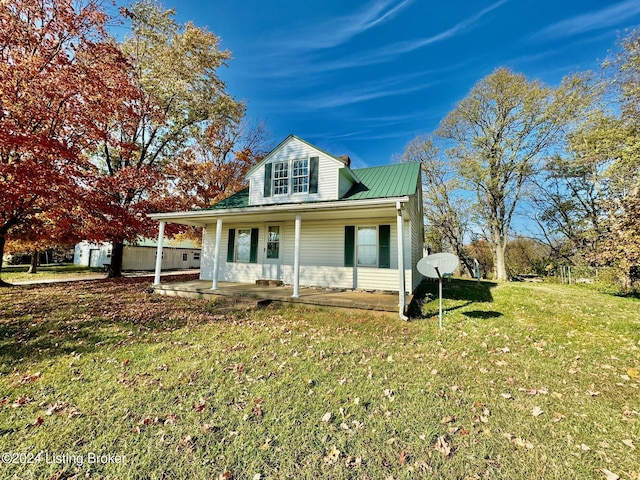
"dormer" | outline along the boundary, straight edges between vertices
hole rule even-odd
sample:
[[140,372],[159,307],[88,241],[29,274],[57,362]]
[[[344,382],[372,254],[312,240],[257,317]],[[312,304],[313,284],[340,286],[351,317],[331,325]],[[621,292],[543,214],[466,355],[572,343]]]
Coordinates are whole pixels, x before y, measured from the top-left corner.
[[249,184],[249,206],[338,200],[360,181],[350,169],[348,156],[339,158],[325,152],[294,135],[290,135],[246,174]]

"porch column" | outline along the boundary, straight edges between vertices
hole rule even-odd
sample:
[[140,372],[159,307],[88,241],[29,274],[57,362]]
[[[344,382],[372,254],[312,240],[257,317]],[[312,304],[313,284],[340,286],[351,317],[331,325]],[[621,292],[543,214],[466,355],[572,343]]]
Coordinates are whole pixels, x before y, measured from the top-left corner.
[[157,244],[156,261],[155,266],[154,285],[160,285],[160,279],[162,262],[163,244],[164,230],[166,221],[159,221],[159,227]]
[[219,265],[220,247],[222,231],[222,218],[218,218],[216,224],[216,233],[214,253],[213,278],[212,290],[218,290],[218,277]]
[[400,201],[396,202],[397,216],[397,231],[398,271],[399,279],[398,277],[399,285],[399,315],[403,320],[407,320],[407,318],[404,314],[406,303],[405,274],[404,237],[404,228],[403,205]]
[[295,218],[295,223],[294,258],[294,267],[293,276],[294,274],[293,292],[292,297],[296,298],[299,297],[299,278],[300,256],[300,242],[301,220],[301,215],[297,214]]

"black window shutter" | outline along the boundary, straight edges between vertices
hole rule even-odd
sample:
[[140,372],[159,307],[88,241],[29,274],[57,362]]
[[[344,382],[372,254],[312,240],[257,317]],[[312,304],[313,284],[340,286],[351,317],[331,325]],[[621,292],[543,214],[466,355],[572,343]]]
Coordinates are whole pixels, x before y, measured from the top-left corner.
[[319,157],[311,157],[309,164],[309,193],[318,193],[318,171]]
[[250,263],[257,263],[258,242],[259,228],[252,228],[251,231],[250,257]]
[[355,226],[345,226],[344,252],[344,263],[345,267],[354,267],[355,241]]
[[390,268],[390,225],[379,225],[378,234],[378,246],[379,268]]
[[235,236],[235,229],[229,229],[228,243],[227,254],[227,262],[230,263],[234,262],[234,258]]
[[263,196],[266,197],[270,197],[271,195],[272,172],[272,165],[271,163],[267,163],[266,165],[265,163],[264,185],[264,189]]

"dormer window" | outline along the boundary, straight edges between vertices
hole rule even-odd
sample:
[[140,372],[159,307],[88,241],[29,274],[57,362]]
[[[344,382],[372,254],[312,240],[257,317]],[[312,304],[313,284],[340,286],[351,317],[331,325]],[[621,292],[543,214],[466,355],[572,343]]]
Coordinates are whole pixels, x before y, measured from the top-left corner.
[[273,193],[276,195],[282,195],[288,193],[289,172],[289,167],[288,162],[274,162],[273,165]]
[[281,161],[275,161],[264,165],[264,186],[263,197],[291,195],[298,194],[318,194],[318,171],[319,157],[313,156],[308,158],[296,159]]
[[309,189],[308,159],[302,160],[293,160],[292,193],[307,193]]

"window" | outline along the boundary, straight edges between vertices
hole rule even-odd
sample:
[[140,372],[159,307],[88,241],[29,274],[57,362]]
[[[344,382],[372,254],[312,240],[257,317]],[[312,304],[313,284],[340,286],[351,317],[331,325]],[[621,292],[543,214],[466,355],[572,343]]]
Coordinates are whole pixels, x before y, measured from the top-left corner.
[[187,253],[183,253],[182,256],[182,261],[187,261],[188,259],[188,255]]
[[355,265],[365,267],[390,268],[391,264],[391,230],[390,225],[386,224],[375,226],[370,226],[358,227],[345,225],[344,230],[345,234],[344,239],[344,267],[352,267]]
[[358,266],[373,267],[377,267],[377,228],[374,226],[368,226],[366,227],[358,227],[357,232],[357,262]]
[[292,193],[304,193],[308,192],[309,188],[309,176],[308,159],[302,160],[294,160],[292,167],[293,172],[292,177]]
[[251,229],[238,229],[237,241],[236,256],[236,262],[250,262],[251,240]]
[[274,195],[278,195],[287,194],[288,192],[289,170],[289,166],[288,162],[277,162],[273,164],[273,191]]
[[194,252],[193,255],[193,259],[196,260],[200,260],[200,252]]
[[268,226],[267,253],[267,259],[278,259],[279,257],[280,231],[279,232],[280,226]]

